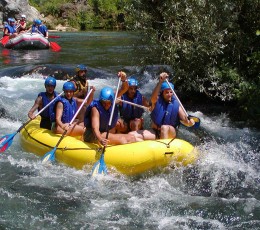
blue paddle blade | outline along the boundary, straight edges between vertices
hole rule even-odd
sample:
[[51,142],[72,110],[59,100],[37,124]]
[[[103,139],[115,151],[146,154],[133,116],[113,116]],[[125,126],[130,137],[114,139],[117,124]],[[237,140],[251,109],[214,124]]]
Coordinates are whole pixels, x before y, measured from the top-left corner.
[[54,149],[49,152],[48,152],[44,155],[42,159],[42,163],[48,163],[49,162],[50,163],[55,161],[55,154],[57,147],[54,148]]
[[193,119],[194,123],[195,124],[188,123],[181,120],[181,122],[180,120],[181,124],[187,127],[191,127],[196,129],[199,128],[200,124],[200,119],[197,117],[188,115],[190,116],[187,118],[192,119]]
[[104,159],[104,154],[102,154],[100,160],[94,164],[92,171],[92,176],[95,176],[96,174],[107,175],[107,169]]
[[194,121],[195,122],[194,127],[196,129],[200,127],[200,119],[197,117],[191,117]]
[[3,152],[8,149],[11,145],[13,141],[14,136],[18,133],[17,132],[15,133],[6,135],[2,137],[1,136],[0,143],[0,152]]

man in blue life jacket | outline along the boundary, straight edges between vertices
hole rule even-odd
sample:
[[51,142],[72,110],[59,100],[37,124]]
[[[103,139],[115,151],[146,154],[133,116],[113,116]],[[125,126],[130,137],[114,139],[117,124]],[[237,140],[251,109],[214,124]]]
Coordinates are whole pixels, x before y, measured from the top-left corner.
[[[51,113],[52,129],[53,132],[57,134],[63,134],[66,129],[67,131],[66,135],[73,136],[82,136],[83,133],[85,128],[84,127],[84,123],[79,121],[76,118],[70,126],[69,124],[76,113],[79,107],[78,104],[78,98],[74,98],[74,92],[77,90],[72,82],[65,82],[63,86],[64,96],[59,97],[56,102],[54,106],[53,113]],[[94,94],[95,88],[91,87],[92,91],[91,94]],[[89,105],[89,102],[87,101],[85,106]]]
[[43,36],[48,39],[48,31],[47,27],[43,24],[42,25],[42,21],[39,19],[35,19],[33,22],[33,24],[31,30],[32,34],[34,32],[38,33],[37,32]]
[[[56,86],[56,80],[54,77],[50,76],[46,78],[45,83],[45,87],[46,91],[44,92],[39,93],[36,99],[34,104],[28,113],[28,117],[31,119],[34,119],[35,117],[34,113],[38,108],[38,112],[39,111],[47,105],[51,101],[55,98],[57,97],[57,92],[54,91]],[[40,114],[41,118],[40,127],[43,128],[51,130],[51,124],[50,115],[53,109],[53,103]]]
[[[127,133],[130,131],[136,131],[142,129],[143,129],[143,120],[142,116],[144,112],[144,109],[127,103],[125,102],[119,102],[119,107],[121,118],[119,118],[116,127],[118,133]],[[148,107],[149,103],[147,99],[142,95],[138,89],[138,82],[135,77],[132,77],[128,79],[128,81],[129,87],[126,93],[125,93],[121,96],[121,100],[127,101],[139,105]]]
[[[109,144],[113,145],[131,143],[136,141],[134,136],[129,134],[116,134],[116,130],[115,128],[118,118],[118,108],[116,104],[113,115],[111,124],[108,130],[107,129],[109,124],[110,116],[112,110],[112,106],[114,99],[115,101],[115,96],[112,88],[108,87],[104,87],[100,93],[99,99],[93,100],[92,102],[86,110],[84,122],[86,129],[83,136],[83,140],[86,142],[98,143],[106,147]],[[122,81],[122,85],[118,92],[118,97],[122,96],[126,92],[128,88],[128,82],[126,78],[126,74],[122,71],[118,73],[118,77],[120,77]],[[108,140],[106,137],[107,131],[109,131]]]
[[8,18],[8,24],[6,24],[4,29],[3,36],[9,36],[9,39],[13,38],[17,36],[16,23],[15,19],[13,18]]
[[[152,102],[151,110],[152,130],[140,130],[133,133],[138,139],[149,140],[161,139],[176,138],[176,130],[179,125],[181,120],[188,124],[194,124],[193,119],[189,120],[176,98],[174,97],[171,88],[165,80],[169,77],[167,73],[164,72],[160,74],[158,85],[157,83],[156,87],[155,87],[151,96],[151,104]],[[171,82],[170,84],[173,90],[174,86]],[[139,136],[136,135],[138,132]]]

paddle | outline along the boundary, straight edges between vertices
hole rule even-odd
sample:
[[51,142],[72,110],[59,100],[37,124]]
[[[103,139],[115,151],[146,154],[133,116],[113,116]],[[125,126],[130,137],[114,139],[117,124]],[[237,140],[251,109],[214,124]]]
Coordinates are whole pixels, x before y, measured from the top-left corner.
[[[34,119],[30,119],[22,125],[15,133],[4,135],[6,136],[1,137],[0,142],[0,152],[3,152],[8,149],[11,145],[13,141],[13,139],[17,133],[19,133],[27,124],[33,120]],[[63,93],[63,92],[59,94],[56,98],[51,101],[35,115],[35,118],[40,114],[54,102],[59,95],[60,97]]]
[[119,98],[117,98],[117,100],[131,105],[141,108],[147,111],[147,112],[151,112],[150,111],[149,107],[143,106],[129,101],[123,100]]
[[60,36],[50,35],[49,34],[49,38],[60,38]]
[[[92,171],[92,176],[96,176],[94,175],[99,174],[107,175],[107,168],[104,159],[104,155],[106,147],[105,145],[103,148],[103,150],[99,161],[94,164]],[[121,81],[120,77],[119,79],[116,92],[115,98],[113,102],[112,108],[110,116],[109,123],[106,128],[106,139],[108,139],[109,131],[112,121],[114,112],[116,99],[118,94],[119,86]]]
[[9,40],[9,36],[4,36],[1,41],[1,42],[4,47]]
[[187,113],[179,99],[175,92],[171,86],[167,78],[166,81],[167,82],[175,97],[179,103],[185,114],[189,120],[192,119],[193,119],[195,123],[190,125],[191,124],[188,124],[182,121],[181,122],[184,126],[189,127],[199,128],[200,124],[200,119],[197,117],[189,115]]
[[[65,136],[68,130],[65,130],[62,135],[61,137],[53,149],[45,154],[43,157],[42,161],[43,163],[48,162],[53,162],[55,159],[55,153],[57,149],[57,148]],[[69,124],[70,127],[71,125],[74,121],[76,117],[89,97],[90,95],[93,90],[94,89],[91,89],[85,98],[75,114],[71,120]]]
[[51,47],[53,51],[58,52],[62,49],[61,48],[56,42],[50,42],[50,47]]
[[[61,48],[56,42],[49,42],[50,46],[53,51],[58,52],[62,49]],[[44,36],[38,28],[36,28],[37,32],[40,33],[44,38]]]

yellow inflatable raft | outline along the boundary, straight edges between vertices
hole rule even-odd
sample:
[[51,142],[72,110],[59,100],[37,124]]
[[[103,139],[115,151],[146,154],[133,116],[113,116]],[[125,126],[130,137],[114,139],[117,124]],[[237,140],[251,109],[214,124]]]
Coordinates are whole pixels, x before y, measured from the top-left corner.
[[[172,164],[186,166],[195,162],[198,156],[196,149],[189,143],[180,139],[175,139],[170,143],[171,139],[165,139],[163,140],[137,142],[123,145],[109,146],[105,149],[104,159],[108,169],[112,167],[117,170],[117,171],[126,175],[135,175],[143,173],[147,171],[160,168]],[[55,158],[58,162],[62,162],[78,169],[82,169],[84,165],[88,164],[92,165],[99,160],[102,152],[102,147],[96,144],[86,143],[74,137],[66,136],[59,145],[55,153]],[[62,135],[57,135],[48,130],[39,128],[39,120],[37,119],[28,124],[20,133],[20,139],[22,148],[26,151],[42,156],[54,148]]]

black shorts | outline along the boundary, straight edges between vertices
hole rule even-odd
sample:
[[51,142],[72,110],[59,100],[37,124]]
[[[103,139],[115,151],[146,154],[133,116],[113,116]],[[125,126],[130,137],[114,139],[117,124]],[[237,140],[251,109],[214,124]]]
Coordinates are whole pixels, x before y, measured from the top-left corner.
[[50,130],[51,130],[52,124],[51,120],[50,119],[50,118],[41,117],[40,128],[44,128]]

